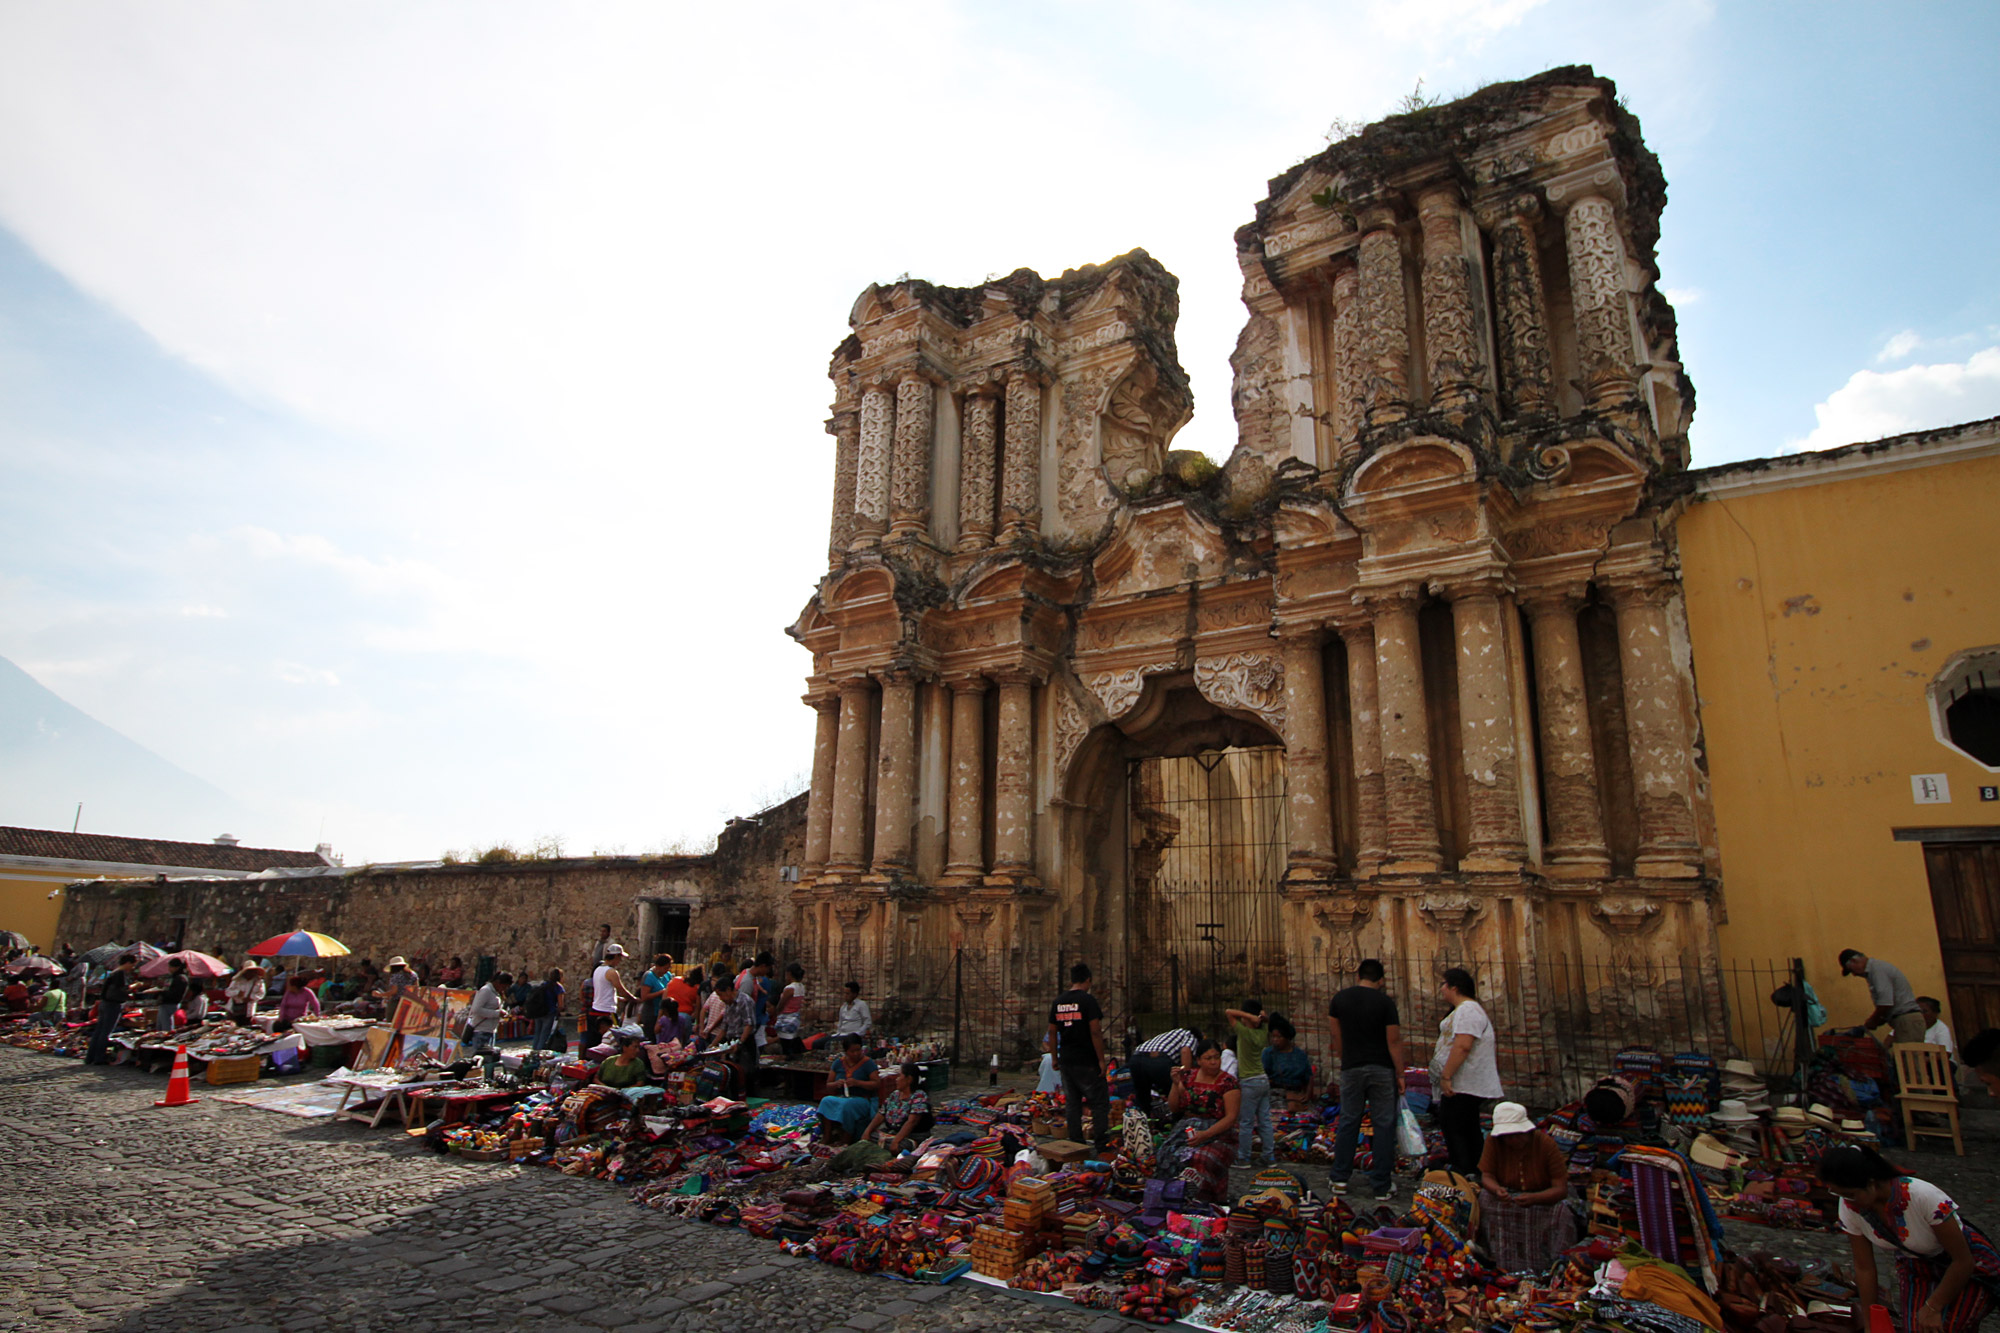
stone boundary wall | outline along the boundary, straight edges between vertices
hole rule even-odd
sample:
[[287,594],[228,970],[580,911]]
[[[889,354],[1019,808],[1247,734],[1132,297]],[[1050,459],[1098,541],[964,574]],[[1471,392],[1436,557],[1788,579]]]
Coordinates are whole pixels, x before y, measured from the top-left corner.
[[300,927],[330,935],[378,965],[397,954],[441,964],[455,954],[471,967],[479,956],[493,956],[509,971],[563,966],[573,984],[593,952],[601,923],[611,924],[614,938],[637,953],[642,899],[689,905],[688,954],[704,959],[737,926],[758,926],[761,940],[776,940],[789,887],[780,876],[802,859],[806,798],[803,794],[724,829],[715,852],[700,856],[571,858],[487,864],[362,867],[284,878],[90,880],[66,889],[57,937],[83,950],[110,941],[171,939],[179,923],[181,944],[239,964],[248,945]]

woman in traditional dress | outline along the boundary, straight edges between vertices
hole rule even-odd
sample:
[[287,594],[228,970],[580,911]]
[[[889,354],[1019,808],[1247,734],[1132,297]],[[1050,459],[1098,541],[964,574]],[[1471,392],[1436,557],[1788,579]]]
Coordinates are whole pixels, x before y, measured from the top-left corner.
[[1544,1272],[1575,1239],[1575,1218],[1568,1202],[1568,1164],[1563,1151],[1550,1135],[1536,1127],[1521,1104],[1503,1101],[1494,1107],[1491,1135],[1485,1141],[1480,1162],[1481,1190],[1481,1231],[1495,1266],[1504,1272]]
[[1204,1039],[1196,1045],[1194,1069],[1177,1066],[1172,1070],[1173,1086],[1168,1099],[1168,1111],[1180,1118],[1159,1146],[1155,1176],[1186,1181],[1197,1199],[1219,1203],[1227,1192],[1229,1172],[1236,1158],[1235,1133],[1242,1099],[1237,1078],[1223,1071],[1221,1047],[1212,1039]]
[[843,1039],[842,1053],[832,1061],[828,1087],[839,1091],[822,1099],[818,1109],[822,1139],[837,1128],[849,1143],[859,1140],[876,1112],[881,1083],[876,1062],[866,1057],[863,1039],[858,1035],[850,1035]]
[[1875,1251],[1894,1255],[1903,1333],[1972,1333],[1994,1307],[2000,1287],[2000,1255],[1977,1227],[1959,1217],[1956,1203],[1934,1184],[1906,1175],[1869,1146],[1838,1146],[1825,1151],[1818,1175],[1840,1199],[1839,1223],[1848,1234],[1857,1281],[1856,1327],[1865,1330],[1869,1306],[1880,1302]]
[[922,1085],[922,1071],[915,1062],[905,1062],[899,1067],[893,1088],[883,1100],[864,1137],[878,1142],[893,1154],[900,1155],[907,1144],[914,1148],[929,1132],[933,1120],[926,1091]]

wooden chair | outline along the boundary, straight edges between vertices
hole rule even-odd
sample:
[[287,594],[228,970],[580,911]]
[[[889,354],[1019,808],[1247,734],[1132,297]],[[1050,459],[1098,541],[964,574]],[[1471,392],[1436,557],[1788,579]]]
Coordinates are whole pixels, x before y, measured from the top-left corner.
[[[1897,1098],[1905,1126],[1907,1148],[1914,1153],[1918,1135],[1948,1137],[1953,1141],[1957,1155],[1964,1156],[1964,1151],[1949,1053],[1943,1046],[1923,1043],[1897,1043],[1892,1048],[1900,1089]],[[1916,1113],[1936,1113],[1947,1117],[1948,1128],[1918,1126]]]

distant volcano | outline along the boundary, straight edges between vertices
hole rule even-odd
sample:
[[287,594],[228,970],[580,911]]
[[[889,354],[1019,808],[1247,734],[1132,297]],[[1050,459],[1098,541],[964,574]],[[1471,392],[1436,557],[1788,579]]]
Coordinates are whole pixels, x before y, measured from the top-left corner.
[[79,801],[83,803],[82,829],[93,832],[205,842],[224,832],[247,832],[245,809],[237,800],[72,706],[9,660],[0,657],[0,825],[69,830]]

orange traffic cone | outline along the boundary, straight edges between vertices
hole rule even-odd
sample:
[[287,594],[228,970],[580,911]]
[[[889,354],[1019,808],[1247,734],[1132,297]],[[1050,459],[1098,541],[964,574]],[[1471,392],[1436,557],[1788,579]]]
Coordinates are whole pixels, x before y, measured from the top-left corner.
[[156,1102],[156,1107],[174,1107],[192,1104],[197,1100],[189,1095],[190,1079],[186,1046],[178,1045],[171,1073],[169,1089],[165,1099]]

